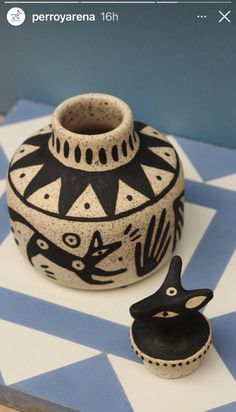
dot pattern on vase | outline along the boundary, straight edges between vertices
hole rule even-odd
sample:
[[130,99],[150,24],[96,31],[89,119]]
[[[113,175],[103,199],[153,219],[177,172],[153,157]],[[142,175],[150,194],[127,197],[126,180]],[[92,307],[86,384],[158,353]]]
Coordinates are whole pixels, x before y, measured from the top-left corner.
[[188,366],[192,364],[196,363],[196,361],[201,359],[203,355],[205,355],[209,349],[212,343],[212,339],[209,339],[207,345],[205,345],[199,352],[201,353],[197,356],[193,357],[193,354],[187,361],[185,360],[174,362],[170,360],[164,360],[158,359],[158,361],[154,358],[152,358],[149,356],[140,351],[135,344],[131,335],[130,334],[129,338],[131,346],[132,349],[137,356],[142,360],[150,364],[154,364],[157,366],[162,366],[166,368],[171,368]]
[[77,145],[75,148],[74,155],[76,163],[79,163],[81,159],[81,151],[79,146]]
[[101,148],[99,151],[99,159],[102,164],[106,164],[107,162],[107,157],[106,152],[104,148]]
[[87,149],[86,152],[85,157],[86,155],[86,161],[88,165],[91,165],[93,160],[93,153],[92,149]]
[[67,158],[68,158],[69,154],[69,144],[66,140],[64,143],[64,157]]
[[54,133],[52,131],[50,142],[51,140],[51,150],[55,148],[55,152],[64,158],[65,162],[68,159],[73,159],[76,165],[80,163],[83,156],[84,156],[87,166],[87,167],[96,164],[104,165],[108,164],[111,160],[116,163],[124,158],[128,158],[131,154],[133,152],[137,150],[139,146],[139,140],[134,130],[129,136],[127,140],[123,140],[120,146],[114,145],[110,148],[106,148],[102,147],[95,150],[89,147],[85,151],[79,144],[74,146],[69,140],[62,140],[58,137],[55,139]]
[[127,157],[128,152],[127,151],[127,144],[125,140],[122,142],[122,152],[124,157]]
[[57,153],[60,153],[60,148],[61,146],[59,138],[57,138],[56,141],[56,149]]
[[[42,203],[40,207],[49,213],[53,199],[58,198],[59,204],[55,204],[52,209],[53,214],[57,209],[62,216],[69,211],[76,199],[76,192],[78,192],[77,198],[85,192],[90,184],[97,198],[92,200],[91,205],[100,205],[97,209],[107,216],[118,214],[119,208],[116,207],[119,197],[120,186],[125,182],[126,191],[123,196],[127,201],[125,215],[137,207],[144,207],[146,202],[156,202],[156,196],[160,198],[173,187],[180,171],[178,159],[175,152],[170,143],[164,140],[160,140],[144,134],[141,127],[141,132],[134,132],[128,136],[128,140],[121,140],[119,145],[102,146],[97,150],[87,147],[82,149],[78,143],[72,147],[69,140],[62,141],[49,132],[42,140],[43,133],[38,136],[34,136],[26,141],[29,148],[34,143],[36,147],[33,153],[26,154],[13,164],[10,170],[17,170],[18,166],[21,171],[19,179],[27,178],[23,186],[19,186],[19,191],[27,199],[42,187],[55,183],[55,191],[60,189],[61,193],[50,194],[50,202]],[[134,136],[136,136],[136,146],[142,148],[133,160],[124,165],[122,169],[116,168],[101,175],[78,169],[75,170],[74,174],[67,177],[68,169],[64,164],[59,164],[52,155],[48,160],[48,164],[43,164],[39,171],[26,173],[27,166],[31,166],[37,154],[44,156],[47,145],[52,146],[52,141],[56,141],[53,151],[60,152],[60,156],[67,157],[79,166],[85,161],[88,167],[94,167],[98,164],[106,167],[112,158],[113,163],[119,165],[120,160],[124,159],[127,154],[127,160],[135,142]],[[168,147],[171,154],[172,164],[176,163],[175,167],[165,161],[162,152],[162,157],[148,149],[150,147]],[[171,179],[157,186],[155,181],[163,178],[155,172],[155,166],[158,171],[162,169],[168,171]],[[50,179],[50,172],[54,174],[58,172],[57,184]],[[152,171],[150,176],[143,168],[143,164],[150,166]],[[68,207],[61,207],[60,202],[64,202],[66,196]],[[80,188],[84,179],[88,183]],[[101,186],[99,182],[101,178],[105,184]],[[155,186],[159,190],[155,196]],[[106,181],[109,177],[109,187]],[[89,219],[90,213],[85,217]],[[90,208],[92,214],[94,209]]]
[[130,134],[129,139],[129,145],[132,151],[134,150],[134,145],[133,144],[132,137]]
[[112,157],[115,162],[117,162],[119,159],[118,153],[118,149],[116,145],[115,144],[112,148]]

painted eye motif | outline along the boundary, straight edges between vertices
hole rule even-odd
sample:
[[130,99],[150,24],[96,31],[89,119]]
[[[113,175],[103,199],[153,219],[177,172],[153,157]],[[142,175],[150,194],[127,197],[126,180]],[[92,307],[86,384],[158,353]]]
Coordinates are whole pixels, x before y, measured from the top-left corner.
[[161,311],[163,312],[159,312],[154,315],[153,316],[153,317],[164,318],[169,318],[174,317],[179,315],[178,313],[170,311]]
[[72,263],[72,267],[77,270],[79,270],[79,271],[84,269],[85,266],[83,262],[82,261],[77,259],[78,260],[74,260]]
[[102,250],[98,250],[91,255],[93,256],[97,256],[95,257],[100,256],[101,256],[106,253],[107,249],[100,249]]
[[170,287],[166,289],[166,295],[171,296],[175,296],[177,293],[177,289],[174,287]]
[[36,242],[39,248],[45,250],[49,249],[49,246],[46,241],[42,240],[43,239],[38,239]]
[[75,233],[65,233],[62,238],[64,243],[68,246],[74,248],[78,247],[79,246],[81,241],[80,236]]
[[101,256],[103,253],[101,250],[99,251],[97,251],[92,254],[94,256]]

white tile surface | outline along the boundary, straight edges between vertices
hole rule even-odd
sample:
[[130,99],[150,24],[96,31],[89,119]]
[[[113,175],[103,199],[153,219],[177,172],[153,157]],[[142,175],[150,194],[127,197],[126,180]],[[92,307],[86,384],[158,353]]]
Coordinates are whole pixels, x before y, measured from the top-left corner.
[[14,123],[10,125],[2,126],[0,128],[0,142],[3,149],[5,153],[9,160],[10,160],[16,150],[21,143],[37,131],[49,124],[51,120],[51,116],[45,116],[31,120],[20,122]]
[[[111,363],[123,387],[132,406],[136,412],[203,412],[220,405],[229,403],[235,401],[236,383],[214,348],[211,348],[205,360],[194,373],[180,379],[165,379],[157,377],[146,369],[144,365],[136,364],[130,361],[111,355],[108,356]],[[224,382],[224,386],[222,388],[222,382]]]
[[99,351],[90,348],[86,346],[71,342],[64,339],[60,338],[9,322],[0,320],[0,369],[4,380],[7,385],[42,374],[61,367],[86,359],[99,353]]
[[236,191],[236,173],[229,175],[220,178],[207,181],[207,185],[208,184],[225,189]]

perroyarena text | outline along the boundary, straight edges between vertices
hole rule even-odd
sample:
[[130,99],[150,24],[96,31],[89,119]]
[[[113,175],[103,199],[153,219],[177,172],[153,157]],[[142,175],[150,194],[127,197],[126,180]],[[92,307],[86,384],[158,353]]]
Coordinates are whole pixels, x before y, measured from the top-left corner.
[[83,22],[83,21],[87,22],[91,21],[91,22],[96,20],[96,18],[95,14],[85,14],[87,13],[81,14],[59,14],[56,13],[52,14],[32,14],[32,23],[47,22],[54,22],[61,23],[61,24],[65,22]]

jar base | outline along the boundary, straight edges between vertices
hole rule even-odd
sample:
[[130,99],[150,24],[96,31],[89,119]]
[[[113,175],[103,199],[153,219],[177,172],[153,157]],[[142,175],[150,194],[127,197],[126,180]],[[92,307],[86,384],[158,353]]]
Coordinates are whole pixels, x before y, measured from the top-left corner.
[[210,328],[209,336],[206,342],[199,351],[193,354],[187,358],[181,359],[169,360],[154,358],[147,355],[140,350],[134,341],[132,333],[132,329],[130,329],[130,343],[132,348],[135,353],[143,362],[146,367],[153,373],[158,376],[162,378],[171,379],[180,378],[188,375],[195,371],[199,367],[202,360],[205,355],[209,349],[211,345],[212,341],[212,333]]

